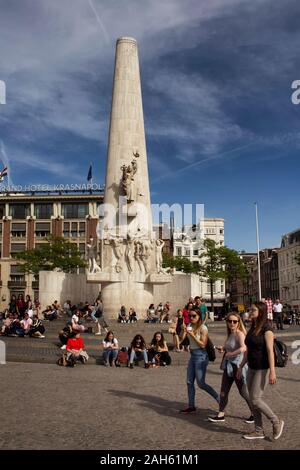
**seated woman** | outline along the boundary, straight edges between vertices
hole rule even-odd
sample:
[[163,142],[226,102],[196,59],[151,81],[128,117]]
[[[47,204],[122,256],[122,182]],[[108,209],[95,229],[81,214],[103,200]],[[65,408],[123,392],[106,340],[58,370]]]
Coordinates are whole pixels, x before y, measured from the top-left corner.
[[59,338],[61,342],[62,346],[61,347],[62,350],[66,349],[66,347],[68,340],[72,335],[74,331],[73,331],[71,322],[68,322],[64,328],[59,332]]
[[138,334],[133,339],[131,343],[130,350],[130,354],[129,365],[130,369],[133,369],[133,363],[135,360],[138,361],[143,359],[144,361],[145,368],[149,368],[148,358],[145,340],[142,336]]
[[118,355],[118,350],[119,348],[117,339],[114,337],[114,333],[112,331],[108,331],[108,332],[105,338],[102,343],[103,343],[103,353],[104,365],[106,366],[110,365],[111,366],[116,366],[115,362]]
[[168,347],[163,335],[161,332],[156,332],[153,337],[148,353],[149,361],[156,365],[166,366],[171,364],[171,358],[168,351]]
[[11,330],[14,318],[14,316],[12,313],[8,313],[8,314],[4,320],[3,321],[1,329],[1,335],[7,335],[12,334],[12,330]]
[[29,316],[28,312],[27,311],[24,315],[24,317],[20,322],[21,329],[23,330],[23,335],[21,332],[20,336],[28,335],[33,322],[32,323],[32,319]]
[[79,313],[77,310],[73,315],[71,319],[72,329],[73,331],[78,332],[85,332],[86,330],[85,326],[81,324],[80,320],[79,319]]
[[55,309],[52,308],[54,307],[48,306],[47,307],[45,311],[43,311],[44,319],[47,320],[52,321],[56,319],[57,317],[57,313]]
[[129,316],[128,323],[138,322],[137,321],[137,315],[134,309],[135,308],[130,308],[129,311]]
[[36,314],[33,317],[32,324],[29,331],[29,335],[30,337],[39,338],[45,338],[44,334],[45,332],[45,328],[41,321]]
[[89,357],[86,351],[84,351],[84,343],[81,337],[79,332],[74,332],[68,340],[66,348],[67,352],[67,359],[69,363],[70,366],[74,366],[74,365],[79,359],[83,364],[86,363]]
[[118,316],[118,322],[123,323],[127,323],[128,319],[125,306],[123,305],[120,310]]

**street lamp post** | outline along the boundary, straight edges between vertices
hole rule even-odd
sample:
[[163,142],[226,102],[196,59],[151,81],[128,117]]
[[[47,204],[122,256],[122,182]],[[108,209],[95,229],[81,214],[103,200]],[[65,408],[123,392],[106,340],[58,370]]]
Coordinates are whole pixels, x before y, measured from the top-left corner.
[[256,202],[255,202],[256,222],[256,229],[257,247],[257,251],[258,261],[257,259],[258,265],[258,289],[259,299],[260,301],[262,297],[261,282],[261,277],[260,258],[260,244],[259,231],[258,212],[258,207]]

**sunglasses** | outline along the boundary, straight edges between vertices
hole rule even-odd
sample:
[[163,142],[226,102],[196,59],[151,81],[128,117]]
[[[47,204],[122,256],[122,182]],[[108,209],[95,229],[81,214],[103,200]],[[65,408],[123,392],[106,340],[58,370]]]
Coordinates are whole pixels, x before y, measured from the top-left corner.
[[227,323],[231,323],[236,324],[240,321],[236,320],[227,320]]
[[197,318],[197,315],[189,315],[189,318]]

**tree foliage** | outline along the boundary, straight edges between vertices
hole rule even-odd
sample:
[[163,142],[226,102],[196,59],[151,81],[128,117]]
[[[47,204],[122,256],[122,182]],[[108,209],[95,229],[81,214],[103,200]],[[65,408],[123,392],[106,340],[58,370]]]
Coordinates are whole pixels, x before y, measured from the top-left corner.
[[51,236],[46,238],[47,243],[30,250],[26,250],[17,254],[15,258],[23,263],[19,265],[23,272],[37,274],[42,270],[52,271],[56,269],[67,273],[74,271],[75,268],[86,267],[86,263],[83,259],[78,249],[77,245],[69,241],[62,237],[57,237]]
[[165,268],[167,267],[174,268],[179,271],[181,271],[185,273],[198,273],[199,271],[199,267],[194,265],[188,258],[184,257],[177,256],[173,257],[165,253],[163,253],[163,267]]

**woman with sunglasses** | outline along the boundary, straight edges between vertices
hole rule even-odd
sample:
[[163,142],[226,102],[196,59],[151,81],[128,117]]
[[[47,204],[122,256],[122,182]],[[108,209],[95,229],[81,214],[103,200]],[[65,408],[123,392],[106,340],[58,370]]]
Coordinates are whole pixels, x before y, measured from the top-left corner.
[[199,387],[210,395],[219,403],[219,395],[214,389],[205,382],[206,371],[209,361],[206,349],[208,338],[208,328],[203,324],[200,310],[191,310],[189,315],[190,319],[190,325],[185,328],[184,337],[187,336],[190,344],[190,358],[187,371],[187,377],[188,399],[189,400],[188,407],[179,411],[182,413],[191,413],[196,411],[195,404],[195,387],[194,382],[196,380]]
[[251,325],[246,337],[245,342],[247,350],[237,372],[237,377],[241,376],[244,365],[248,363],[247,383],[250,399],[253,409],[255,428],[254,432],[244,435],[243,437],[250,440],[257,439],[264,439],[265,435],[263,430],[262,415],[264,414],[271,422],[273,426],[273,440],[279,439],[282,433],[284,425],[284,421],[277,416],[263,400],[263,394],[268,382],[273,386],[276,382],[276,378],[274,352],[274,335],[271,327],[268,321],[267,306],[264,302],[256,302],[252,304],[250,311],[250,317]]
[[243,359],[243,354],[246,350],[245,340],[246,334],[246,330],[239,314],[235,312],[230,312],[226,319],[227,327],[227,339],[223,347],[215,347],[218,351],[224,354],[221,366],[223,373],[220,396],[219,412],[216,416],[207,418],[213,422],[225,422],[225,414],[224,412],[228,402],[228,397],[233,383],[235,382],[239,392],[246,402],[250,410],[250,417],[244,422],[253,424],[254,420],[246,383],[246,377],[243,373],[242,377],[237,378],[237,374],[238,368]]

